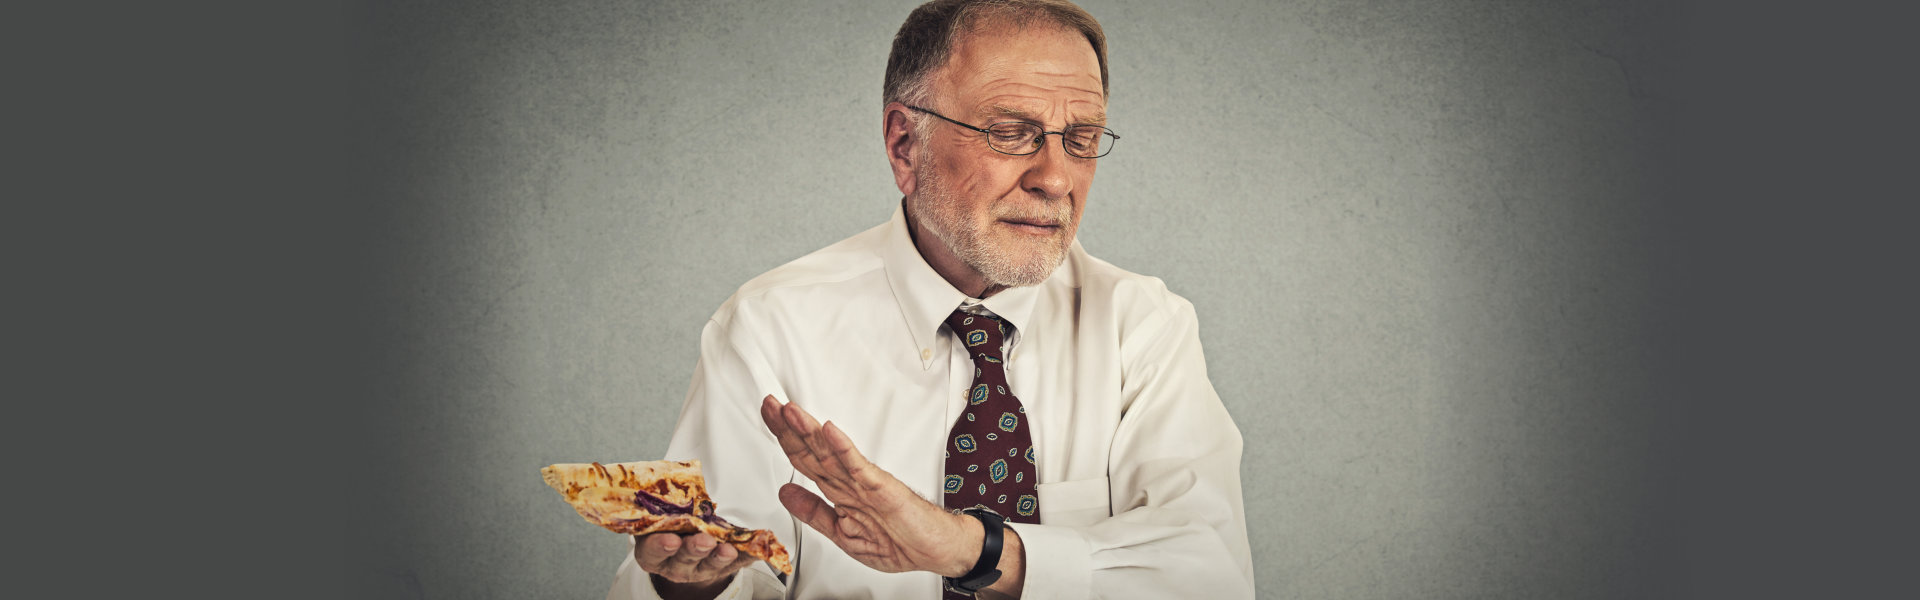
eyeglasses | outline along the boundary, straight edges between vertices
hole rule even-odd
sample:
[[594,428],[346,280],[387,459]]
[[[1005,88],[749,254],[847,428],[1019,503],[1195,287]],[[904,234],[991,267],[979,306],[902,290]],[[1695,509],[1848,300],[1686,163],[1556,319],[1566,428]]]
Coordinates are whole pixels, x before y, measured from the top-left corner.
[[996,123],[985,128],[976,127],[944,116],[929,109],[908,105],[909,109],[932,115],[953,124],[985,134],[989,147],[998,152],[1010,155],[1021,156],[1034,154],[1044,147],[1046,135],[1060,135],[1065,153],[1080,158],[1095,159],[1108,154],[1120,136],[1111,130],[1098,125],[1075,125],[1058,132],[1047,132],[1038,124],[1016,121]]

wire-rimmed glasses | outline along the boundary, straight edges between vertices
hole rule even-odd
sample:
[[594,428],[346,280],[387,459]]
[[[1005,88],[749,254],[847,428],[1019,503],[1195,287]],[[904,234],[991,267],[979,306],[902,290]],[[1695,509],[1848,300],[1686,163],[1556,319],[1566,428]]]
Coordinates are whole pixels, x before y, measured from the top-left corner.
[[1000,153],[1017,156],[1031,155],[1043,149],[1046,135],[1060,135],[1063,148],[1068,155],[1089,159],[1099,158],[1109,153],[1120,136],[1106,127],[1095,125],[1072,125],[1059,132],[1047,132],[1039,125],[1030,122],[1014,121],[996,123],[984,128],[978,127],[952,119],[926,108],[908,105],[907,108],[934,116],[951,123],[985,134],[989,147]]

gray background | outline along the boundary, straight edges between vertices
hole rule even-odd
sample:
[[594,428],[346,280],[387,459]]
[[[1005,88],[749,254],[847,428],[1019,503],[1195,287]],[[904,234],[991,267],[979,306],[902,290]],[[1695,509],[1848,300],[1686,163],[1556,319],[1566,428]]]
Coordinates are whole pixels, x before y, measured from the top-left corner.
[[[1665,148],[1672,114],[1672,9],[1656,2],[1089,2],[1110,37],[1112,127],[1126,137],[1100,168],[1080,236],[1088,251],[1127,269],[1160,277],[1197,306],[1212,379],[1247,440],[1243,476],[1261,598],[1616,598],[1658,595],[1671,558],[1659,460],[1673,392],[1659,384]],[[350,19],[354,192],[377,201],[358,246],[372,257],[373,373],[352,418],[347,532],[357,598],[577,598],[603,595],[625,542],[581,521],[537,477],[546,463],[651,459],[663,453],[695,359],[701,322],[745,279],[885,220],[898,199],[880,148],[879,86],[891,35],[914,3],[418,2],[353,6]]]
[[[1506,2],[1092,8],[1115,34],[1115,106],[1130,140],[1103,171],[1085,233],[1089,248],[1132,269],[1164,276],[1198,305],[1216,379],[1251,441],[1247,473],[1265,597],[1910,598],[1920,596],[1915,423],[1920,423],[1920,280],[1914,273],[1920,92],[1910,6],[1867,0],[1690,0],[1532,6]],[[698,320],[743,278],[882,218],[892,201],[873,131],[880,55],[820,47],[885,38],[909,7],[759,8],[622,4],[533,6],[358,1],[44,5],[15,19],[8,181],[7,446],[15,462],[16,588],[48,597],[419,598],[601,596],[615,541],[574,518],[531,479],[550,460],[643,456],[664,444],[661,427],[636,415],[673,409],[692,363],[692,330],[639,315]],[[661,147],[656,140],[725,131],[838,152]],[[721,224],[710,236],[678,227],[692,221]]]

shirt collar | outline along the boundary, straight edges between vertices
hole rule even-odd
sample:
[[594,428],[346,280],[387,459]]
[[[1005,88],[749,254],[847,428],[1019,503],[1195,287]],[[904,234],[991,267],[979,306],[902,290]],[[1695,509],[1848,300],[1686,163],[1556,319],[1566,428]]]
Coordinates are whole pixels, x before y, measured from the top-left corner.
[[[897,207],[888,226],[889,233],[882,256],[888,281],[912,337],[913,351],[920,358],[924,368],[930,368],[939,331],[946,318],[969,297],[955,288],[930,266],[916,248],[909,232],[903,207]],[[1005,289],[985,300],[982,305],[1017,329],[1026,327],[1038,294],[1037,285]]]

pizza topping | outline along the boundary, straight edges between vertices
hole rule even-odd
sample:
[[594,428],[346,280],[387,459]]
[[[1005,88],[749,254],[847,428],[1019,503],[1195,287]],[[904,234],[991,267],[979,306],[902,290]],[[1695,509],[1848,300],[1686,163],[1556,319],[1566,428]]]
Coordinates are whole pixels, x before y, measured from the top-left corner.
[[636,503],[642,508],[654,514],[664,516],[690,514],[694,512],[692,508],[688,506],[668,502],[646,491],[635,491],[633,493]]
[[703,497],[692,506],[682,505],[668,502],[646,491],[635,491],[634,495],[635,503],[648,512],[661,516],[684,515],[691,515],[727,530],[724,541],[734,542],[748,540],[753,536],[752,530],[734,525],[715,513],[714,504]]

